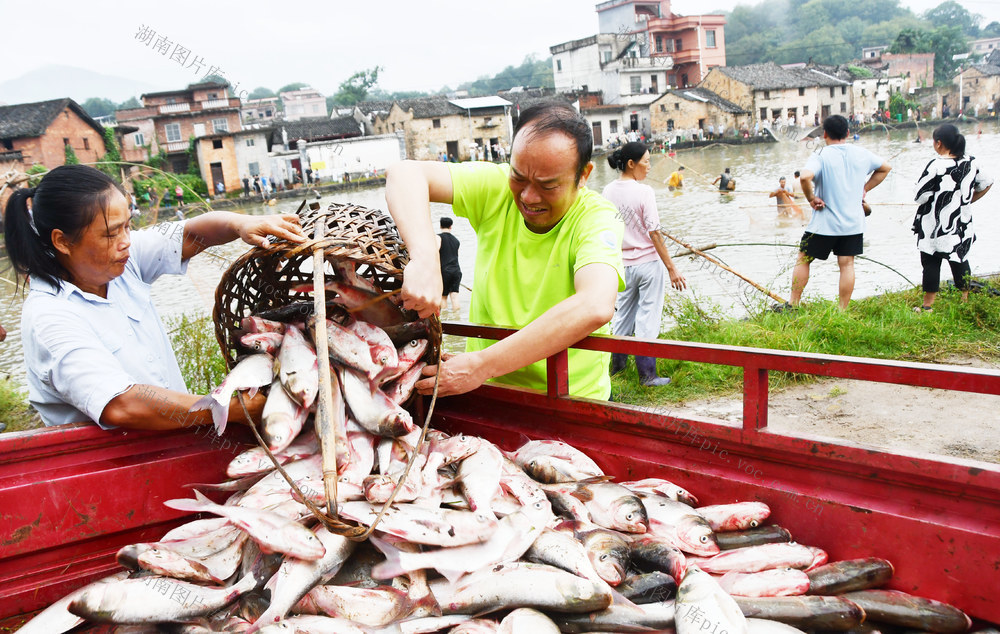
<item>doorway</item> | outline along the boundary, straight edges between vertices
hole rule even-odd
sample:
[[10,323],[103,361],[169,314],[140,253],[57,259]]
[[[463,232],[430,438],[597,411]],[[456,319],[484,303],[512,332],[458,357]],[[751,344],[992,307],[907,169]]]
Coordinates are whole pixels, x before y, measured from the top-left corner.
[[600,120],[592,123],[593,136],[593,140],[594,146],[603,146],[602,128]]
[[224,176],[221,162],[215,162],[210,164],[211,177],[212,183],[212,194],[217,190],[216,183],[223,183],[223,192],[227,191],[226,190]]

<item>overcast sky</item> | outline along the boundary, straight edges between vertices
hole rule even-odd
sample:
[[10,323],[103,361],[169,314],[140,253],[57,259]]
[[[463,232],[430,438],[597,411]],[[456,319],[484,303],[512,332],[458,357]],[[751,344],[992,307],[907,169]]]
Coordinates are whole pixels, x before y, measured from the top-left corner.
[[[500,71],[509,64],[518,65],[527,54],[548,55],[548,46],[597,32],[596,0],[509,0],[486,2],[479,0],[330,0],[314,3],[247,0],[238,3],[180,0],[169,2],[90,0],[86,2],[55,0],[34,4],[30,21],[8,21],[2,39],[9,63],[0,65],[0,81],[13,79],[32,69],[49,64],[67,65],[145,81],[160,88],[174,88],[191,82],[215,65],[241,90],[264,86],[274,89],[301,80],[329,95],[354,71],[378,65],[384,68],[378,85],[386,90],[434,90]],[[196,64],[187,68],[134,38],[143,25],[190,50],[189,64],[196,56],[205,63],[201,73],[195,74]],[[753,3],[747,0],[674,0],[672,10],[683,15]],[[1000,0],[959,0],[968,10],[985,16],[983,24],[1000,19]],[[901,3],[919,12],[938,5],[941,0],[907,0]],[[12,0],[0,0],[11,15]]]

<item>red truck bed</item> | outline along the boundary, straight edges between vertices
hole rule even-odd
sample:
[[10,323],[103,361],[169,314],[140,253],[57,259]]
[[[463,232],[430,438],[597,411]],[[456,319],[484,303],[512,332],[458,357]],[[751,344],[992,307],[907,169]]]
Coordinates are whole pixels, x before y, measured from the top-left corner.
[[[675,416],[668,411],[565,398],[565,354],[550,358],[549,394],[486,386],[471,394],[439,400],[432,425],[450,431],[481,435],[510,450],[530,438],[553,438],[567,441],[592,456],[606,472],[624,480],[659,475],[693,491],[704,504],[759,499],[772,507],[771,521],[789,529],[798,541],[826,549],[833,560],[877,555],[891,560],[897,570],[891,587],[956,605],[974,617],[1000,623],[1000,603],[993,596],[1000,583],[1000,465],[889,452],[828,439],[786,436],[767,431],[767,376],[770,369],[1000,395],[1000,372],[688,343],[591,337],[576,347],[740,366],[744,368],[744,425]],[[155,540],[185,516],[163,506],[163,500],[190,495],[184,484],[223,481],[225,466],[236,452],[239,435],[220,440],[202,430],[165,433],[111,432],[86,425],[0,435],[0,619],[37,610],[91,579],[117,569],[113,555],[122,544]],[[448,323],[446,333],[501,338],[512,331]]]

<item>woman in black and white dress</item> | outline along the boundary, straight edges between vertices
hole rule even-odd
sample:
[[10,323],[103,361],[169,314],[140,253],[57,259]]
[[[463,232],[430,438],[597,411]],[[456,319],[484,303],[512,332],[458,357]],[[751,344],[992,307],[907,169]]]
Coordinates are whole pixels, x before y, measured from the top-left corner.
[[913,310],[920,312],[930,311],[940,287],[940,270],[942,261],[947,260],[951,268],[956,288],[963,290],[962,299],[967,300],[970,285],[971,269],[967,256],[976,238],[973,230],[970,204],[985,195],[992,185],[994,179],[981,171],[979,164],[973,157],[965,155],[965,138],[953,124],[943,124],[933,131],[933,147],[939,156],[928,163],[917,182],[915,200],[919,204],[913,224],[913,230],[917,235],[917,243],[923,269],[922,286],[924,293],[923,305]]

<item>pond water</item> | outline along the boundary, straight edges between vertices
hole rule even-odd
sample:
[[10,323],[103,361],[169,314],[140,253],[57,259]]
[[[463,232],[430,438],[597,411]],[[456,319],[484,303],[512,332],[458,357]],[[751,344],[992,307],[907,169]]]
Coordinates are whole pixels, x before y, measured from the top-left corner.
[[[774,200],[766,194],[776,188],[780,175],[792,180],[793,171],[802,168],[812,150],[807,143],[785,140],[778,143],[741,146],[720,145],[678,152],[674,158],[656,153],[646,183],[654,187],[663,228],[673,236],[698,248],[714,243],[720,246],[708,253],[783,298],[788,297],[791,273],[803,227],[800,221],[777,217]],[[917,133],[911,130],[862,135],[858,142],[889,161],[894,168],[886,180],[866,197],[874,210],[865,232],[865,259],[857,260],[855,298],[911,287],[920,281],[919,259],[910,227],[915,209],[912,199],[914,182],[933,153],[929,142],[914,143]],[[163,318],[210,314],[216,285],[228,263],[247,249],[241,242],[211,249],[220,258],[203,255],[193,259],[185,276],[164,276],[153,287],[154,300]],[[695,256],[677,258],[677,264],[689,283],[685,294],[706,307],[714,305],[723,313],[738,318],[773,301],[743,282]],[[14,292],[9,263],[0,259],[0,322],[8,331],[7,340],[0,344],[0,376],[9,375],[20,383],[24,376],[20,339],[20,295]],[[975,206],[975,226],[979,240],[970,257],[974,276],[1000,271],[1000,220],[998,192],[992,192]],[[1000,177],[1000,134],[996,122],[963,124],[968,153],[981,159],[988,169]],[[835,299],[838,273],[835,258],[814,264],[804,299]],[[456,217],[453,231],[461,242],[460,257],[465,285],[471,284],[475,250],[475,236],[466,220]],[[384,187],[323,197],[323,202],[349,202],[372,208],[385,209]],[[599,191],[618,174],[599,156],[588,186]],[[734,194],[721,194],[709,183],[727,166],[738,183]],[[686,167],[684,192],[669,192],[663,182],[680,163]],[[301,201],[285,200],[272,207],[255,205],[245,208],[245,213],[293,212]],[[467,317],[469,290],[462,288],[460,314],[445,310],[442,318],[454,320]],[[433,220],[452,213],[448,205],[431,205]],[[681,294],[668,290],[668,300]],[[943,280],[951,274],[944,266]],[[672,254],[681,249],[673,244]],[[929,127],[922,131],[929,138]]]

